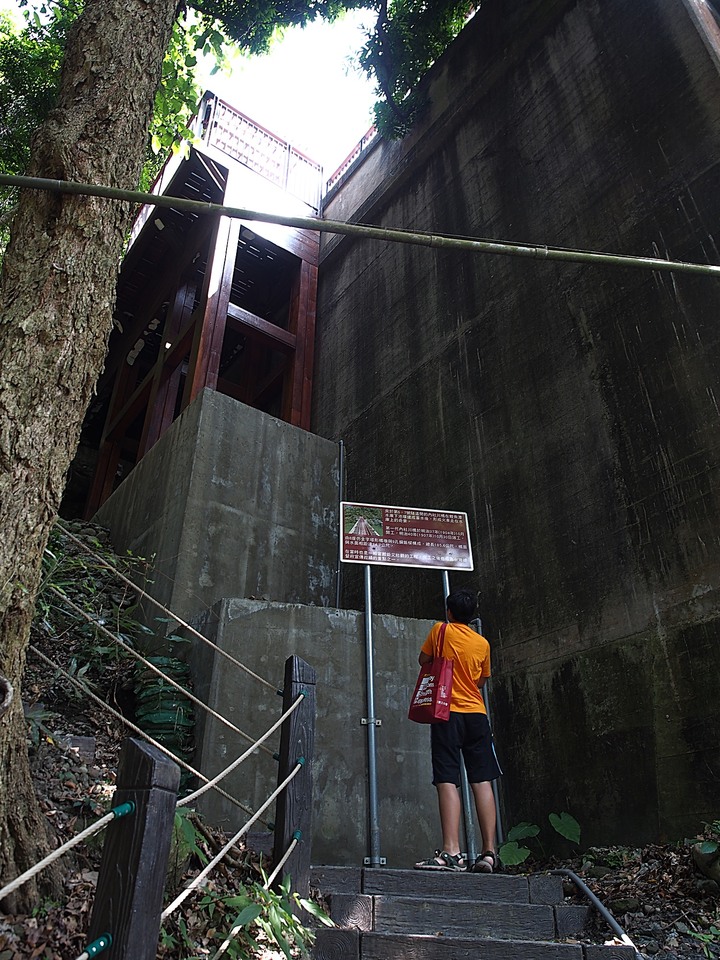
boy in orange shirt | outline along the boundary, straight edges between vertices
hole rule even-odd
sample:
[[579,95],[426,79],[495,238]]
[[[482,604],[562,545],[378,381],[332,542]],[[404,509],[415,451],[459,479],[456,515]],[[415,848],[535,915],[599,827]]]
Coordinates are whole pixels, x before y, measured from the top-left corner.
[[[495,753],[485,706],[480,689],[490,675],[490,648],[487,640],[467,625],[475,616],[477,598],[470,590],[458,590],[448,596],[446,602],[448,624],[445,631],[443,656],[453,660],[453,680],[449,721],[431,724],[431,739],[433,782],[437,789],[443,841],[442,849],[435,856],[415,864],[415,868],[421,870],[492,872],[498,866],[495,849],[496,816],[492,782],[502,774]],[[482,852],[473,865],[468,865],[460,852],[459,837],[461,802],[459,794],[461,753],[464,759],[475,803],[482,839]],[[431,630],[421,649],[419,662],[422,667],[437,655],[441,624],[437,623]]]

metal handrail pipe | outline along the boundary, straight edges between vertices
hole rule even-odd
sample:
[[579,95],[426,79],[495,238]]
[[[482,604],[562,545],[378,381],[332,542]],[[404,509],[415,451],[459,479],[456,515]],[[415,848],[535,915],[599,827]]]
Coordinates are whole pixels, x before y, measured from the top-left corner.
[[642,956],[634,943],[607,908],[576,873],[565,868],[550,870],[553,875],[567,876],[590,901],[606,921],[623,945],[631,947],[635,952],[637,960],[643,960]]
[[92,184],[39,178],[0,174],[0,185],[96,197],[167,208],[203,215],[225,216],[230,218],[256,221],[301,229],[424,246],[439,249],[454,249],[483,254],[524,257],[533,259],[646,269],[651,271],[684,273],[720,277],[720,265],[704,264],[541,245],[533,245],[509,241],[468,238],[420,232],[326,219],[281,215],[163,195],[157,195]]

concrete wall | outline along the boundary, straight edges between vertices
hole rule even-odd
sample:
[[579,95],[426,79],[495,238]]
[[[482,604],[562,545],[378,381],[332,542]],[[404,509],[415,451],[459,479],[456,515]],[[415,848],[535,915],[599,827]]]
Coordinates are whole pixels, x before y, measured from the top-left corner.
[[[485,631],[493,646],[497,704],[495,733],[505,750],[505,798],[509,819],[545,822],[548,812],[569,809],[584,826],[584,843],[629,842],[684,835],[719,814],[720,744],[718,583],[720,572],[720,284],[716,279],[488,256],[337,238],[325,243],[320,279],[313,430],[347,442],[347,499],[468,511],[478,569],[452,581],[481,588]],[[720,73],[686,0],[534,0],[514,5],[488,0],[425,81],[429,109],[412,134],[398,144],[381,144],[330,201],[325,213],[385,226],[719,263],[715,229],[720,219]],[[435,577],[419,571],[385,571],[375,579],[375,609],[413,617],[439,615]],[[345,603],[358,606],[362,593],[358,576],[347,572]]]
[[154,446],[99,511],[95,519],[110,529],[116,548],[154,559],[150,592],[179,615],[190,618],[225,596],[262,597],[276,601],[326,605],[335,602],[338,487],[337,445],[292,426],[216,392],[205,390]]
[[[315,790],[312,859],[315,864],[359,865],[368,854],[367,729],[360,721],[367,716],[364,617],[355,611],[226,599],[197,624],[205,634],[263,678],[282,688],[285,658],[296,653],[316,668],[318,709],[314,766]],[[438,844],[437,799],[431,780],[429,728],[407,721],[407,709],[417,675],[417,654],[432,623],[378,615],[373,618],[376,716],[383,724],[376,729],[381,856],[393,867],[407,867]],[[196,691],[255,740],[279,717],[281,702],[277,695],[221,657],[208,656],[206,648],[195,648],[193,662]],[[277,763],[263,753],[253,756],[222,782],[227,792],[253,809],[257,809],[277,785]],[[240,737],[210,716],[199,727],[198,743],[206,776],[215,775],[248,747]],[[212,791],[198,802],[204,815],[230,832],[238,829],[247,818],[236,806]],[[270,742],[274,751],[280,742],[278,734]]]

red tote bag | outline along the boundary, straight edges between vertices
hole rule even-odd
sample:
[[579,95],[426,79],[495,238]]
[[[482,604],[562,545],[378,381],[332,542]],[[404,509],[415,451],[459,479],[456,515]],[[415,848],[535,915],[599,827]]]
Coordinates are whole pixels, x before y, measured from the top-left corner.
[[447,624],[443,623],[440,630],[437,655],[428,663],[421,667],[409,709],[408,719],[420,723],[434,723],[449,720],[453,673],[453,661],[443,657],[444,641]]

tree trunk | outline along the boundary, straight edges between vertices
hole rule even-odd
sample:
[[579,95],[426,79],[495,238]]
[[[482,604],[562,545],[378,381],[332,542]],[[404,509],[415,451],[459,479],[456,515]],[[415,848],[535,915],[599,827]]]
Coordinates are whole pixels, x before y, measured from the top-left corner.
[[[0,281],[0,674],[14,689],[13,699],[0,721],[0,874],[3,884],[38,860],[47,848],[47,832],[30,781],[20,697],[20,682],[44,547],[59,505],[67,469],[76,450],[81,424],[105,355],[119,261],[132,212],[127,205],[100,199],[23,191]],[[30,175],[135,188],[139,178],[154,99],[175,13],[176,0],[89,0],[68,41],[58,106],[35,136]],[[23,908],[33,901],[37,891],[33,882],[24,885],[10,907]]]

